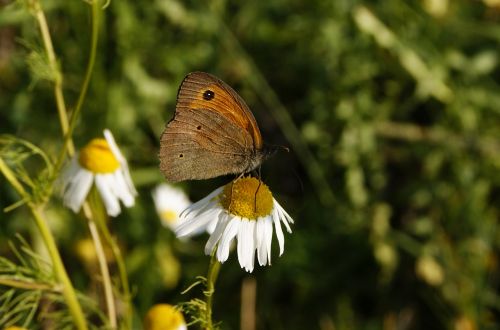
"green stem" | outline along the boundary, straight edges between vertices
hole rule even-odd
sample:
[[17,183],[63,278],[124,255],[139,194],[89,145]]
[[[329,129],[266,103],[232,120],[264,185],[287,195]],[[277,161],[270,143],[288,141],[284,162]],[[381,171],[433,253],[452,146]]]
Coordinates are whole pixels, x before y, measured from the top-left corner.
[[[60,122],[64,137],[68,135],[68,117],[62,89],[63,77],[59,70],[50,34],[46,18],[42,9],[40,2],[35,0],[32,7],[33,7],[34,15],[38,23],[42,37],[46,53],[50,67],[54,75],[54,94],[55,98]],[[64,148],[64,153],[67,151],[70,155],[74,154],[75,149],[72,140],[68,140]]]
[[[67,117],[65,118],[66,122],[63,126],[64,140],[64,147],[59,155],[56,167],[56,172],[62,165],[66,155],[66,150],[70,156],[75,152],[71,152],[69,147],[73,145],[72,138],[72,133],[75,127],[77,119],[81,111],[84,100],[87,93],[96,57],[98,40],[99,22],[99,0],[93,0],[91,4],[92,12],[91,36],[89,57],[84,78],[76,105],[70,119],[69,124]],[[68,128],[64,132],[64,127]]]
[[207,277],[206,290],[204,293],[206,297],[206,307],[205,311],[206,329],[213,329],[212,313],[213,295],[215,291],[215,283],[217,279],[219,272],[221,264],[217,260],[215,254],[215,250],[212,254],[208,271]]
[[132,329],[132,321],[131,317],[133,312],[131,304],[131,296],[125,263],[119,247],[116,241],[112,236],[105,222],[105,216],[102,216],[95,219],[99,230],[103,237],[105,241],[110,247],[113,253],[118,269],[118,271],[122,288],[122,293],[125,304],[126,313],[124,313],[125,329]]
[[74,128],[75,124],[82,107],[88,88],[96,58],[98,40],[99,24],[99,0],[92,0],[92,15],[91,36],[91,40],[89,58],[86,70],[84,79],[76,105],[71,117],[70,124],[70,133]]
[[116,329],[117,325],[116,312],[115,301],[113,295],[112,285],[108,266],[102,243],[95,223],[92,210],[88,202],[83,203],[83,212],[88,221],[89,228],[94,245],[101,272],[106,303],[109,321],[112,329]]
[[31,212],[43,239],[46,247],[51,258],[54,271],[56,278],[62,285],[62,292],[77,329],[82,330],[88,329],[83,312],[79,303],[74,289],[62,261],[61,257],[57,248],[56,242],[49,229],[46,221],[43,216],[42,210],[42,206],[36,205],[30,200],[29,195],[0,156],[0,170],[9,182],[23,199],[27,201],[27,204]]
[[42,215],[40,209],[31,203],[28,203],[33,216],[39,229],[53,263],[54,270],[57,278],[63,286],[63,296],[64,296],[74,320],[75,324],[78,329],[87,329],[86,321],[82,310],[71,282],[64,266],[55,242],[55,240],[50,231],[45,220]]

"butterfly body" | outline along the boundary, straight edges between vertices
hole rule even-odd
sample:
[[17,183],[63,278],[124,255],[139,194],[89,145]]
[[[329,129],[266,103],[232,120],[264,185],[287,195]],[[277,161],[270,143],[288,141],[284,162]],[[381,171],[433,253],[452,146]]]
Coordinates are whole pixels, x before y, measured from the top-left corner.
[[234,90],[222,81],[214,76],[203,72],[194,72],[187,75],[182,82],[178,92],[176,110],[173,118],[167,125],[161,137],[160,144],[160,168],[167,179],[172,182],[206,179],[228,174],[238,174],[250,172],[259,166],[273,151],[264,146],[260,132],[254,117],[245,103]]

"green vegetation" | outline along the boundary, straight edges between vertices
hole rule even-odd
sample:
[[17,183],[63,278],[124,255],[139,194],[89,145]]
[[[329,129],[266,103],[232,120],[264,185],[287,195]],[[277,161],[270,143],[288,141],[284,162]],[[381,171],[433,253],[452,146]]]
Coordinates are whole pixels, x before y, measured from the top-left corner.
[[[423,0],[419,1],[344,1],[299,0],[245,1],[116,0],[92,6],[91,1],[30,0],[0,1],[0,243],[0,328],[14,323],[38,329],[41,315],[69,328],[81,308],[92,328],[108,325],[101,276],[97,261],[85,259],[81,243],[91,236],[86,214],[73,214],[58,197],[56,179],[72,151],[80,148],[109,128],[127,159],[138,194],[133,208],[124,208],[118,217],[107,219],[98,200],[89,201],[108,259],[114,293],[122,299],[117,309],[119,326],[139,328],[148,309],[156,303],[177,304],[203,295],[198,287],[181,294],[200,275],[206,275],[210,258],[203,254],[207,234],[182,242],[158,220],[150,191],[164,180],[158,168],[159,136],[174,110],[178,86],[187,73],[198,70],[213,73],[231,85],[242,96],[253,111],[266,142],[290,147],[290,152],[281,151],[262,165],[262,179],[295,221],[292,234],[285,234],[285,253],[278,259],[277,241],[273,242],[272,266],[258,267],[249,275],[239,268],[235,250],[221,267],[213,300],[213,316],[223,329],[238,329],[240,320],[240,292],[249,277],[256,279],[256,321],[258,329],[496,329],[500,318],[499,276],[500,148],[500,55],[500,2],[492,0],[476,1]],[[195,202],[232,178],[226,177],[180,184]],[[48,231],[55,238],[58,252],[74,288],[63,286],[66,274],[46,248]],[[45,16],[55,58],[50,58],[40,13]],[[63,139],[68,128],[73,139]],[[95,49],[95,64],[88,63]],[[68,302],[78,296],[79,305]],[[131,294],[131,311],[126,308]]]

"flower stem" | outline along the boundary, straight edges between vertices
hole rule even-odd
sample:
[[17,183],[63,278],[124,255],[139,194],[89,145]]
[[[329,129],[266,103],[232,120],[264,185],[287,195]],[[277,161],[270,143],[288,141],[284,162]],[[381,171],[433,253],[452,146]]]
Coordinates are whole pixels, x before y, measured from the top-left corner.
[[206,307],[205,311],[206,329],[213,329],[212,312],[213,295],[215,291],[215,283],[217,279],[219,272],[221,264],[217,260],[215,254],[215,250],[212,254],[208,271],[207,277],[206,290],[204,293],[206,297]]
[[[95,61],[97,48],[99,17],[99,0],[92,0],[92,20],[90,53],[85,75],[75,109],[69,122],[62,88],[63,82],[63,77],[59,69],[46,18],[39,1],[36,0],[32,3],[35,16],[39,25],[46,52],[50,67],[54,75],[54,92],[61,126],[64,138],[64,146],[61,151],[55,169],[55,173],[58,173],[67,153],[71,156],[75,153],[75,150],[72,138],[72,132],[84,101],[90,80]],[[98,231],[93,219],[91,210],[88,203],[84,203],[83,208],[85,216],[88,220],[89,228],[96,250],[102,275],[109,320],[112,328],[116,328],[117,324],[116,319],[116,308],[115,308],[110,276]]]
[[92,16],[90,50],[89,57],[84,78],[74,110],[69,121],[66,115],[64,117],[64,124],[61,120],[61,125],[63,129],[65,147],[61,149],[55,169],[58,170],[62,165],[66,155],[66,150],[71,157],[74,153],[74,149],[72,139],[72,134],[78,117],[81,111],[84,100],[87,92],[96,58],[98,40],[99,22],[99,0],[91,0]]
[[[132,319],[131,319],[133,311],[131,304],[131,296],[127,274],[124,260],[119,247],[116,241],[112,236],[106,223],[106,216],[102,207],[102,206],[93,205],[93,209],[97,209],[101,211],[96,213],[94,219],[100,233],[105,241],[111,249],[117,265],[118,269],[124,303],[125,303],[124,322],[125,322],[124,329],[132,329]],[[96,191],[93,189],[92,195],[94,196],[93,201],[97,201],[100,200]]]
[[102,243],[95,223],[92,210],[88,202],[83,203],[83,212],[88,221],[88,224],[94,245],[101,272],[106,303],[108,316],[111,328],[116,329],[117,325],[116,312],[115,301],[113,295],[111,280],[108,266]]
[[[67,112],[62,89],[63,78],[58,66],[53,46],[48,26],[46,18],[39,1],[35,0],[32,3],[34,14],[39,26],[50,67],[54,75],[53,79],[54,85],[54,93],[62,131],[64,136],[67,136],[69,128]],[[68,152],[70,155],[74,154],[75,150],[72,140],[68,140],[65,144],[64,150]]]
[[118,269],[121,284],[122,288],[123,299],[125,300],[126,310],[124,314],[125,324],[125,329],[132,329],[132,319],[131,319],[133,311],[131,303],[131,296],[127,274],[124,260],[119,247],[116,241],[112,236],[108,228],[104,223],[98,222],[99,228],[101,233],[104,237],[105,241],[109,244],[113,253]]
[[53,268],[56,278],[62,285],[62,293],[68,306],[69,310],[77,329],[82,330],[86,330],[87,326],[85,318],[74,289],[64,266],[53,236],[49,229],[43,214],[41,205],[37,205],[31,201],[29,195],[1,157],[0,158],[0,170],[12,186],[18,193],[22,199],[26,201],[40,232],[52,261]]
[[85,98],[95,62],[97,50],[99,22],[99,0],[91,0],[92,12],[91,39],[89,58],[86,70],[84,79],[76,105],[74,111],[71,116],[70,125],[70,133],[74,128],[75,124],[82,107]]

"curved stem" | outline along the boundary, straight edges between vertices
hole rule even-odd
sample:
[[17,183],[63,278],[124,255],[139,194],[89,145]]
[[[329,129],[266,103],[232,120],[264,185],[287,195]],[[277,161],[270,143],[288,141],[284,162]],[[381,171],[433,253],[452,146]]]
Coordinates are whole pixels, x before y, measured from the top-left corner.
[[42,211],[42,206],[36,204],[31,202],[28,194],[1,157],[0,158],[0,170],[12,186],[16,190],[23,200],[27,200],[27,205],[35,220],[37,226],[40,231],[41,235],[52,261],[53,268],[56,278],[62,284],[62,293],[68,306],[69,310],[77,329],[82,330],[87,330],[87,323],[73,287],[65,268],[58,250],[55,240],[50,231]]
[[123,299],[125,300],[126,310],[124,314],[125,324],[126,329],[132,329],[132,321],[131,317],[133,312],[131,304],[131,296],[127,274],[124,260],[119,247],[116,241],[112,236],[109,230],[104,221],[96,221],[96,222],[102,235],[103,235],[104,239],[111,248],[117,265],[121,283],[122,289]]
[[67,152],[70,157],[76,152],[72,138],[72,133],[79,115],[85,98],[95,62],[97,50],[99,21],[99,0],[92,1],[92,15],[91,40],[89,58],[83,82],[75,108],[69,121],[62,88],[63,82],[63,77],[59,69],[46,18],[39,1],[35,0],[32,5],[34,14],[39,26],[50,67],[54,75],[53,79],[54,85],[54,94],[61,127],[64,138],[64,145],[57,159],[54,173],[58,173],[62,166]]
[[76,120],[81,110],[88,88],[93,69],[95,62],[96,57],[98,40],[99,24],[99,0],[92,0],[92,17],[91,36],[91,40],[89,58],[86,70],[84,79],[76,105],[71,117],[70,124],[70,132],[72,131],[75,125]]
[[83,203],[83,212],[88,221],[89,228],[94,245],[101,272],[103,284],[108,317],[112,329],[116,329],[117,325],[116,312],[115,301],[113,295],[112,285],[108,266],[102,243],[96,226],[91,208],[88,202]]
[[[39,1],[33,1],[33,7],[34,15],[38,23],[40,30],[49,64],[54,76],[54,94],[55,98],[60,122],[64,137],[68,134],[68,117],[62,89],[62,84],[63,80],[62,75],[59,70],[50,34],[46,18]],[[74,154],[75,149],[72,140],[69,140],[65,143],[64,152],[67,151],[70,155]]]
[[215,254],[215,249],[212,254],[208,271],[207,277],[206,290],[204,293],[206,297],[205,319],[207,323],[206,326],[207,329],[213,329],[212,312],[213,295],[215,291],[215,283],[217,279],[221,264],[217,260]]
[[56,167],[56,171],[61,167],[66,155],[66,150],[70,156],[75,152],[71,152],[69,147],[73,145],[72,138],[72,134],[78,117],[81,111],[84,100],[87,93],[96,57],[98,40],[99,22],[99,0],[93,0],[91,4],[92,13],[91,37],[89,58],[85,74],[76,105],[70,119],[69,124],[66,116],[66,126],[67,128],[65,132],[63,124],[64,142],[65,147],[63,147],[59,155]]
[[99,0],[92,0],[92,29],[90,43],[90,47],[89,60],[87,64],[87,69],[85,70],[85,74],[76,105],[69,122],[66,117],[66,123],[67,129],[64,133],[64,147],[59,155],[56,166],[57,171],[63,164],[66,154],[67,149],[70,156],[74,153],[70,151],[69,146],[73,145],[71,136],[75,127],[76,121],[82,109],[83,102],[85,99],[94,67],[97,51],[97,43],[99,36]]
[[[80,113],[87,92],[95,61],[97,50],[99,19],[99,0],[92,0],[92,17],[91,40],[90,53],[85,75],[76,105],[69,121],[62,88],[63,82],[63,77],[58,66],[46,18],[39,1],[35,0],[33,3],[33,11],[39,25],[49,64],[53,73],[54,91],[59,118],[64,138],[64,145],[60,153],[56,164],[54,173],[58,173],[64,161],[67,152],[71,157],[75,152],[72,136],[76,121]],[[98,231],[93,219],[91,210],[87,202],[83,205],[83,210],[89,222],[89,228],[93,239],[97,254],[103,279],[106,301],[108,309],[108,314],[112,328],[116,328],[116,311],[113,298],[111,282],[108,268]],[[45,240],[46,234],[41,233]],[[54,261],[54,268],[58,263]],[[47,245],[51,244],[46,239]],[[58,253],[57,248],[54,251]]]

